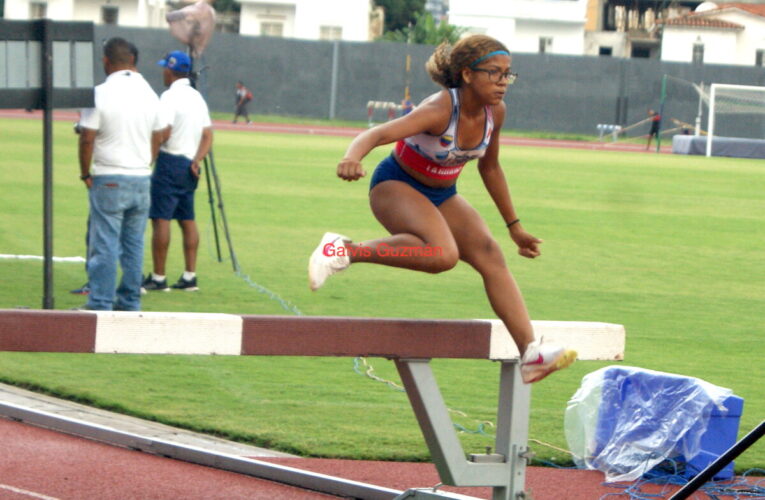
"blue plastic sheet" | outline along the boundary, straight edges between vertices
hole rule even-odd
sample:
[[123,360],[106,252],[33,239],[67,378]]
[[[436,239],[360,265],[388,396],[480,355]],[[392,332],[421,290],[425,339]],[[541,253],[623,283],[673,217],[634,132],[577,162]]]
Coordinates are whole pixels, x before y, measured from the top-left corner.
[[580,387],[567,404],[564,423],[569,448],[578,467],[599,470],[605,473],[607,482],[633,481],[664,460],[682,455],[690,460],[699,453],[701,437],[707,428],[713,408],[725,411],[722,402],[733,393],[730,389],[722,388],[696,378],[625,366],[610,366],[584,376]]

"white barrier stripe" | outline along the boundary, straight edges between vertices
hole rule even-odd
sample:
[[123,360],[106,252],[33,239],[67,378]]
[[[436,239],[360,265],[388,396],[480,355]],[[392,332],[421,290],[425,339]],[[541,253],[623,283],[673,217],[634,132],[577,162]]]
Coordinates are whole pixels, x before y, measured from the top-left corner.
[[[29,260],[42,260],[45,258],[43,256],[31,255],[22,255],[4,254],[0,254],[0,259],[6,259]],[[82,257],[78,256],[72,257],[57,257],[55,256],[51,258],[55,262],[64,262],[85,263],[86,259]]]
[[9,485],[4,484],[0,484],[0,489],[4,489],[18,494],[24,495],[43,500],[59,500],[58,498],[52,497],[22,489],[13,487]]
[[[536,339],[549,343],[576,350],[580,360],[623,360],[626,333],[624,325],[598,322],[531,320],[532,325]],[[490,319],[491,325],[491,345],[489,358],[496,360],[517,358],[519,354],[518,350],[503,322],[497,319]]]
[[243,318],[239,315],[212,313],[125,312],[102,311],[94,311],[97,315],[95,353],[171,354],[228,355],[241,355],[242,333]]

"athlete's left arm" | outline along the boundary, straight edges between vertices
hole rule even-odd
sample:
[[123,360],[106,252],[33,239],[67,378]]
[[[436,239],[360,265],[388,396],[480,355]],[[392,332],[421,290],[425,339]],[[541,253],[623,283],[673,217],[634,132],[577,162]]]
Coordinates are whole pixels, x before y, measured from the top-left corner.
[[499,161],[499,149],[500,133],[505,116],[506,108],[504,102],[492,107],[494,122],[494,128],[489,145],[484,156],[478,160],[478,169],[485,186],[506,224],[512,223],[508,228],[511,237],[518,247],[518,253],[525,257],[534,258],[540,255],[539,245],[542,241],[525,231],[514,208],[505,175]]

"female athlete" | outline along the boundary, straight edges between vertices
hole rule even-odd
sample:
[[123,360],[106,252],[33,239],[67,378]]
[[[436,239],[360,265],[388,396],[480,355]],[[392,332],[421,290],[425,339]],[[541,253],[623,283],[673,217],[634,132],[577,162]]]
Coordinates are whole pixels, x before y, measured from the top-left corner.
[[309,279],[311,290],[319,289],[329,276],[361,261],[433,273],[448,271],[461,259],[480,272],[492,308],[508,329],[521,354],[521,373],[525,383],[537,382],[555,371],[569,366],[576,358],[576,352],[536,340],[522,295],[506,264],[502,251],[479,214],[456,190],[456,181],[466,162],[475,159],[483,182],[504,221],[520,255],[533,259],[540,255],[539,240],[524,229],[514,207],[498,156],[500,131],[507,111],[503,98],[517,76],[511,70],[511,56],[504,45],[489,36],[475,35],[463,39],[453,46],[439,45],[425,66],[432,79],[445,88],[426,99],[407,115],[362,132],[354,139],[337,167],[337,175],[345,181],[356,181],[367,174],[360,161],[375,147],[395,143],[394,152],[377,166],[370,183],[370,204],[375,217],[391,233],[386,238],[356,243],[337,233],[326,233],[309,260]]

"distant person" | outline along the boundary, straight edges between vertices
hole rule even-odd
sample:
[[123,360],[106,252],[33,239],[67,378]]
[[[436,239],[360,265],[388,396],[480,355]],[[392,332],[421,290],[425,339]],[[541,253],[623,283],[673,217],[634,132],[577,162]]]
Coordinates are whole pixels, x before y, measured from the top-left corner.
[[[159,99],[151,87],[136,69],[138,51],[132,43],[117,37],[108,40],[103,47],[103,64],[107,79],[95,88],[95,108],[83,109],[79,125],[79,155],[81,178],[89,190],[90,215],[87,269],[90,291],[85,308],[93,310],[140,310],[141,285],[144,247],[144,233],[149,211],[151,163],[159,148],[161,124],[159,117]],[[122,270],[121,282],[117,287],[117,264],[118,260]]]
[[247,106],[253,98],[252,92],[244,86],[244,84],[239,80],[236,85],[236,101],[235,114],[232,123],[237,123],[239,116],[242,116],[249,125],[251,122],[248,113]]
[[414,109],[414,105],[412,101],[409,99],[405,99],[402,101],[401,110],[401,116],[407,115],[409,113]]
[[186,53],[174,50],[157,63],[164,67],[163,80],[168,89],[160,96],[160,115],[162,124],[167,126],[162,132],[162,141],[151,181],[151,206],[149,217],[152,221],[153,236],[152,241],[153,271],[143,281],[143,291],[169,291],[166,276],[166,262],[170,239],[170,220],[178,220],[182,233],[185,268],[183,273],[172,288],[188,291],[197,291],[196,262],[199,240],[199,232],[195,221],[194,198],[200,174],[200,165],[209,152],[213,138],[212,126],[207,105],[200,93],[192,87],[189,77],[192,62]]
[[648,114],[651,124],[647,140],[646,150],[650,150],[651,142],[654,137],[659,140],[660,127],[661,119],[661,115],[652,109],[649,109]]
[[352,141],[336,169],[336,175],[346,181],[355,181],[366,175],[361,162],[375,147],[395,143],[394,151],[378,165],[371,178],[369,195],[372,213],[391,235],[358,243],[338,234],[327,232],[309,259],[309,284],[312,290],[320,288],[328,277],[356,263],[366,262],[432,273],[448,271],[462,259],[480,273],[491,306],[506,326],[521,355],[521,375],[525,383],[537,382],[555,371],[569,366],[575,360],[576,352],[536,340],[521,292],[507,267],[502,250],[478,212],[457,192],[456,181],[466,163],[475,159],[483,182],[521,256],[534,258],[540,255],[540,240],[524,229],[512,202],[505,176],[499,162],[500,131],[506,115],[505,94],[517,77],[511,70],[511,55],[503,44],[488,36],[474,35],[462,39],[452,47],[444,43],[438,47],[425,66],[429,74],[443,89],[427,98],[407,115],[364,131]]

